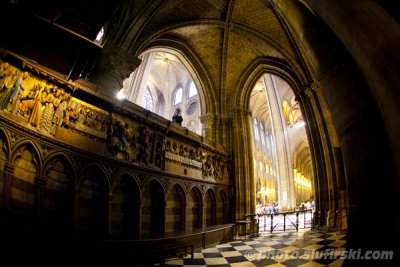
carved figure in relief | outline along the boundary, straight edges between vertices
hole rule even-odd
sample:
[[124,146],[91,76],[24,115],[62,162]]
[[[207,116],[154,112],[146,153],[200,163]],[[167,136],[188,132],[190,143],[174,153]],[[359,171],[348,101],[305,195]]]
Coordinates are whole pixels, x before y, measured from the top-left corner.
[[76,121],[78,117],[76,113],[73,108],[74,107],[68,106],[65,112],[65,114],[62,122],[62,126],[66,128],[70,128],[71,126],[70,122],[72,121]]
[[32,113],[35,103],[35,98],[41,88],[41,84],[34,84],[32,88],[25,94],[20,97],[20,102],[17,109],[20,114],[25,117],[29,119]]
[[44,109],[43,105],[46,103],[47,99],[48,93],[50,93],[50,87],[47,86],[41,90],[38,91],[36,97],[35,95],[35,100],[34,105],[29,121],[30,124],[35,127],[39,127],[41,119],[43,109]]
[[4,81],[3,82],[4,85],[3,86],[2,93],[0,97],[0,110],[2,110],[6,108],[9,102],[10,96],[14,87],[14,85],[16,82],[19,76],[18,77],[19,74],[17,69],[14,69],[11,74],[6,76]]
[[4,93],[3,92],[5,89],[5,85],[11,73],[10,66],[7,62],[2,62],[0,65],[0,93]]
[[11,90],[9,100],[9,108],[12,113],[17,113],[19,108],[20,100],[23,94],[25,89],[23,85],[24,80],[26,80],[29,76],[27,72],[20,72]]
[[160,168],[162,167],[163,159],[164,159],[163,152],[163,146],[161,141],[159,140],[158,140],[155,147],[155,165]]
[[89,109],[87,109],[85,113],[86,113],[86,116],[84,122],[85,125],[91,128],[93,127],[94,119],[95,115],[93,110]]
[[194,149],[192,147],[189,151],[189,157],[188,155],[189,159],[195,160],[196,158],[196,154]]
[[54,114],[54,102],[57,99],[55,94],[56,94],[57,89],[53,87],[51,87],[48,91],[47,98],[46,98],[44,103],[44,107],[40,121],[40,124],[38,128],[41,131],[45,132],[50,133],[52,123],[52,119]]
[[127,140],[128,128],[129,128],[128,123],[125,123],[124,126],[120,125],[119,126],[119,135],[118,135],[120,143],[119,145],[121,150],[127,149],[127,148],[129,144]]
[[180,151],[180,150],[177,143],[174,142],[172,148],[173,150],[171,151],[175,154],[179,155]]
[[201,148],[198,148],[195,155],[195,159],[198,161],[201,161],[202,163],[203,159],[203,154],[201,150],[199,149]]
[[165,149],[167,150],[165,151],[172,152],[173,152],[173,148],[172,143],[169,139],[166,143]]
[[104,126],[103,128],[104,124],[104,117],[99,113],[100,114],[96,114],[93,122],[92,128],[99,131],[105,131]]
[[203,164],[203,175],[209,177],[214,177],[214,168],[211,155],[207,155],[207,156]]
[[64,114],[67,108],[67,104],[66,97],[65,93],[60,90],[59,102],[58,100],[57,103],[53,118],[53,122],[55,126],[61,126],[63,122]]
[[139,148],[139,152],[136,157],[136,161],[143,164],[148,165],[149,163],[149,153],[150,143],[151,141],[150,134],[144,126],[140,126],[138,129],[138,138]]
[[187,155],[187,153],[185,152],[185,148],[182,143],[179,147],[179,155],[183,157],[186,157]]
[[125,160],[129,160],[130,154],[129,148],[133,143],[135,139],[135,135],[131,134],[129,130],[129,126],[128,123],[123,124],[119,121],[115,120],[111,117],[110,118],[107,130],[106,153],[113,156],[117,156],[119,152],[123,154],[122,155]]
[[214,170],[214,174],[215,178],[219,181],[222,181],[223,179],[223,171],[224,173],[223,167],[224,169],[223,164],[221,157],[220,157],[216,155],[213,158]]
[[84,123],[86,119],[86,111],[84,107],[82,107],[78,109],[77,116],[78,116],[77,123],[79,123],[84,124]]

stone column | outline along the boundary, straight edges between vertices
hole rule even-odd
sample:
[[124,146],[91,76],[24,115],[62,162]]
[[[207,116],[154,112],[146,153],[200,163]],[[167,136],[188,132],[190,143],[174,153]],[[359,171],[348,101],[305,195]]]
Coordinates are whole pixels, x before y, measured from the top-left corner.
[[[138,237],[141,233],[142,217],[142,212],[143,202],[141,199],[139,203],[138,202],[139,207],[138,222],[138,230],[137,228]],[[139,194],[142,195],[142,193]]]
[[343,231],[347,230],[347,223],[346,225],[347,217],[347,212],[346,205],[347,207],[346,198],[346,194],[345,192],[346,188],[346,184],[344,170],[344,166],[341,152],[342,153],[340,148],[334,148],[335,167],[337,175],[337,181],[338,201],[336,211],[337,216],[336,217],[336,226],[337,230],[341,230]]
[[243,220],[243,217],[247,214],[251,214],[256,212],[256,203],[255,185],[253,169],[252,137],[251,120],[251,112],[243,108],[234,109],[233,124],[232,130],[233,132],[233,137],[232,144],[234,153],[233,158],[233,176],[235,180],[235,208],[236,208],[234,220]]
[[230,124],[230,117],[229,117],[225,115],[221,115],[220,117],[219,115],[219,125],[215,126],[217,127],[218,135],[218,143],[222,144],[224,147],[228,147],[229,146],[230,138],[230,134],[229,136],[230,128],[229,130]]
[[15,166],[12,164],[7,162],[4,167],[4,183],[3,202],[4,207],[6,210],[10,209],[11,189],[12,176],[13,176]]
[[311,136],[313,149],[315,152],[313,159],[316,167],[315,181],[316,191],[316,207],[314,217],[315,226],[320,227],[324,227],[326,223],[326,216],[329,211],[329,204],[330,200],[329,195],[329,182],[328,182],[325,158],[328,153],[324,151],[323,142],[321,135],[325,137],[325,134],[321,133],[320,125],[323,123],[320,117],[316,111],[318,108],[318,104],[316,100],[316,88],[312,85],[303,90],[309,104],[307,106],[311,107],[308,113],[308,126],[309,132]]
[[[164,216],[163,221],[163,228],[162,233],[165,233],[166,231],[166,225],[167,221],[166,216],[166,210],[168,202],[169,201],[165,200],[163,201],[163,205],[162,207]],[[165,197],[166,199],[166,194]]]
[[106,95],[110,97],[114,98],[118,91],[123,88],[123,82],[139,65],[141,61],[136,57],[132,55],[127,51],[122,49],[115,45],[107,43],[96,60],[96,63],[93,69],[90,73],[88,79],[93,83],[99,86],[99,93]]
[[187,210],[188,202],[186,201],[182,204],[181,211],[182,220],[181,223],[181,227],[182,229],[180,230],[184,231],[186,230],[187,216]]
[[343,174],[344,168],[341,158],[340,152],[338,136],[335,129],[332,117],[330,112],[328,112],[329,108],[325,96],[322,91],[321,86],[318,82],[313,82],[309,88],[315,93],[315,97],[309,97],[315,107],[317,104],[321,110],[321,115],[316,118],[322,117],[319,123],[323,125],[320,131],[322,136],[327,136],[327,138],[321,138],[322,144],[324,148],[324,153],[326,173],[326,177],[328,184],[329,203],[328,204],[329,209],[327,212],[327,230],[337,230],[340,224],[339,222],[341,215],[339,212],[340,199],[339,194],[339,183],[344,180]]
[[210,113],[208,113],[199,117],[201,122],[203,126],[202,132],[202,136],[207,139],[212,141],[213,139],[214,141],[213,135],[214,117],[214,115]]
[[78,208],[79,202],[78,204],[79,198],[79,191],[80,191],[78,186],[76,186],[75,188],[74,186],[73,199],[73,204],[72,223],[73,229],[78,230]]
[[[400,211],[400,194],[398,194],[400,186],[400,140],[399,136],[400,122],[398,115],[400,111],[400,106],[398,102],[400,98],[400,24],[375,1],[369,0],[340,1],[332,0],[320,1],[316,0],[305,0],[315,12],[330,28],[340,40],[356,63],[369,87],[365,95],[372,94],[372,102],[377,105],[380,114],[373,116],[364,113],[365,118],[357,124],[353,121],[350,128],[353,135],[358,134],[352,141],[347,131],[348,139],[342,138],[343,147],[343,157],[346,168],[348,195],[348,230],[347,248],[363,248],[374,249],[399,248],[395,239],[384,240],[384,235],[400,236],[400,230],[399,217],[392,216]],[[380,209],[379,216],[371,216],[370,210]],[[378,227],[384,225],[383,231],[368,231],[373,227]],[[379,120],[383,122],[385,132],[378,132],[381,126]],[[384,206],[380,203],[391,203]],[[390,150],[391,156],[386,150]],[[364,237],[368,232],[368,238]]]
[[110,192],[108,196],[107,207],[107,220],[106,224],[107,234],[110,235],[112,234],[112,210],[113,198],[113,194],[111,193]]
[[36,216],[38,221],[41,221],[42,219],[43,213],[42,215],[43,209],[43,193],[46,182],[46,181],[45,177],[39,176],[36,179],[36,198],[35,202],[36,208]]
[[202,202],[197,204],[198,206],[199,217],[198,220],[198,225],[200,228],[205,227],[204,218],[204,202]]
[[276,160],[278,183],[278,203],[281,208],[293,208],[295,201],[293,182],[293,173],[289,164],[291,157],[289,148],[287,131],[284,119],[282,113],[281,105],[275,84],[271,75],[264,77],[264,83],[266,87],[267,101],[270,108],[273,135],[276,143],[272,146],[276,148]]

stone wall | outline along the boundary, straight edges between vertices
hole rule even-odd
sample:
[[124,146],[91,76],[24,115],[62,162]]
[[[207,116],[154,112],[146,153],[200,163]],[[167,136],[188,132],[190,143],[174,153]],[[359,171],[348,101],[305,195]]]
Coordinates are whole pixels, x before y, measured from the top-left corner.
[[1,209],[29,220],[61,229],[74,229],[82,233],[97,235],[111,235],[127,238],[137,238],[141,234],[147,234],[180,231],[230,222],[230,190],[229,161],[226,153],[211,146],[203,138],[192,133],[131,103],[110,102],[98,95],[92,95],[89,88],[70,83],[57,78],[35,66],[23,64],[23,60],[14,57],[0,60],[0,179]]

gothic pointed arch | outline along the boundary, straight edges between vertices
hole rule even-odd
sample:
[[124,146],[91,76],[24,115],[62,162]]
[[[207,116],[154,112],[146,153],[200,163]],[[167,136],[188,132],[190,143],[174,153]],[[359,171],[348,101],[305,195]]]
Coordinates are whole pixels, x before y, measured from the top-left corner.
[[2,157],[7,159],[9,158],[10,148],[11,147],[9,135],[7,130],[2,127],[0,127],[0,154],[4,156]]
[[203,225],[203,208],[204,204],[203,195],[200,188],[196,185],[192,187],[191,188],[187,194],[187,203],[186,228],[187,230],[191,230],[201,228]]
[[141,220],[141,232],[144,233],[156,234],[165,232],[165,206],[166,202],[165,193],[165,189],[161,183],[155,178],[151,178],[146,185],[142,191],[142,197]]
[[58,151],[47,156],[44,160],[41,175],[44,184],[43,189],[43,201],[41,201],[41,208],[44,222],[61,229],[71,228],[73,221],[74,198],[76,178],[76,174],[75,167],[71,159],[63,152]]
[[38,170],[41,170],[42,162],[42,156],[41,149],[36,143],[31,140],[27,139],[23,139],[16,143],[15,143],[11,150],[10,157],[10,162],[14,162],[18,156],[18,151],[19,153],[21,149],[26,148],[30,150],[33,154],[33,158],[31,158],[35,161],[34,163],[38,168]]
[[38,204],[38,187],[36,186],[42,165],[41,157],[39,149],[35,143],[30,140],[22,140],[13,147],[11,154],[10,161],[14,166],[12,171],[10,187],[6,188],[6,191],[9,192],[10,198],[10,208],[18,213],[22,213],[28,217],[32,217],[35,213],[35,209]]
[[2,126],[0,129],[0,207],[4,206],[3,205],[4,186],[5,178],[5,171],[7,162],[8,162],[10,150],[10,143],[7,132]]
[[215,191],[211,188],[209,188],[206,192],[204,196],[204,222],[206,227],[212,226],[216,225],[216,207],[217,203]]
[[226,224],[228,221],[228,213],[229,215],[228,208],[228,202],[227,193],[222,189],[220,189],[216,194],[216,216],[217,214],[216,220],[216,224]]
[[91,163],[87,165],[83,167],[82,167],[77,175],[78,179],[77,178],[77,183],[78,187],[82,182],[82,179],[84,179],[86,174],[87,175],[92,172],[100,175],[104,180],[102,183],[107,186],[107,192],[109,192],[111,187],[110,181],[110,177],[109,173],[105,167],[101,164],[95,163]]
[[166,51],[176,56],[187,69],[195,84],[200,98],[200,107],[203,115],[209,113],[213,114],[219,110],[215,104],[217,97],[217,91],[211,75],[204,64],[201,59],[190,46],[190,45],[183,41],[170,36],[163,36],[163,38],[151,41],[145,48],[141,49],[141,53],[156,50]]
[[[166,36],[162,38],[149,43],[146,47],[137,52],[142,59],[142,64],[133,72],[129,78],[124,81],[124,89],[128,100],[143,106],[147,102],[145,93],[147,92],[147,98],[152,97],[153,101],[153,106],[152,111],[169,120],[173,120],[174,113],[179,108],[184,121],[180,125],[187,128],[192,131],[209,139],[212,139],[214,135],[206,128],[212,129],[213,120],[209,121],[210,114],[214,114],[219,113],[220,108],[217,103],[218,94],[211,75],[200,58],[188,44],[170,36]],[[162,64],[155,63],[159,53],[166,53],[177,60],[171,60],[167,57],[163,60],[167,66],[173,65],[174,61],[178,62],[180,67],[178,71],[181,81],[176,82],[174,77],[177,75],[169,75],[164,73],[171,73],[167,67],[161,68]],[[176,104],[174,100],[175,93],[181,87],[182,97],[182,102]],[[188,94],[191,90],[191,83],[197,88],[197,94]],[[148,82],[150,86],[146,85]]]
[[110,194],[110,185],[107,172],[103,166],[95,162],[84,167],[80,173],[78,174],[77,185],[78,190],[75,214],[77,223],[77,230],[85,233],[89,235],[104,235],[108,233],[109,204]]
[[[251,94],[257,82],[265,72],[276,75],[286,80],[293,90],[296,95],[300,93],[300,88],[304,83],[291,66],[283,60],[270,57],[262,57],[251,62],[239,78],[235,93],[230,104],[232,109],[233,123],[233,137],[235,141],[240,138],[244,142],[234,142],[234,146],[233,150],[236,151],[234,159],[235,172],[236,176],[236,218],[242,218],[243,214],[254,213],[256,206],[256,183],[254,180],[253,156],[251,115],[249,107]],[[245,155],[250,159],[247,161],[242,161],[239,155]]]
[[111,228],[113,236],[120,236],[126,238],[138,238],[140,230],[140,208],[141,204],[140,189],[139,185],[134,177],[128,172],[124,171],[116,174],[116,177],[111,185],[112,195]]
[[41,175],[44,175],[46,170],[49,166],[50,165],[54,164],[54,160],[58,160],[57,159],[64,161],[65,164],[68,164],[69,169],[70,167],[71,174],[75,181],[77,176],[76,167],[73,161],[66,153],[61,151],[58,151],[47,155],[43,162],[43,169]]
[[186,195],[184,189],[181,184],[177,182],[178,183],[174,183],[168,192],[167,196],[166,215],[166,232],[174,232],[181,231],[185,229],[186,222],[185,218],[186,214]]

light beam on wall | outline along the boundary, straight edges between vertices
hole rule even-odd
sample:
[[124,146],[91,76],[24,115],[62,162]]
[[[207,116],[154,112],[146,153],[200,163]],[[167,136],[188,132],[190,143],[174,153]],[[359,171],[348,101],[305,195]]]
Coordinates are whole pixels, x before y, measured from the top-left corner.
[[119,100],[122,100],[126,98],[126,95],[124,91],[124,88],[123,88],[116,94],[116,98]]

